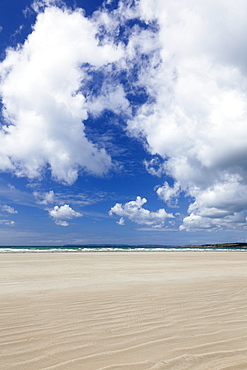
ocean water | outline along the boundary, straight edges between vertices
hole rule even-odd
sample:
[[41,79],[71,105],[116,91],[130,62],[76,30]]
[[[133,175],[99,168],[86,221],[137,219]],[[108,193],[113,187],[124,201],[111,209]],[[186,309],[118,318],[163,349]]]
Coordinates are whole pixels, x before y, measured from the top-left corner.
[[208,245],[198,246],[177,246],[155,245],[85,245],[81,246],[73,245],[66,245],[62,246],[0,246],[0,253],[48,253],[68,253],[72,252],[76,253],[97,252],[170,252],[179,251],[183,252],[194,251],[247,251],[247,246],[235,245],[222,245],[212,246]]

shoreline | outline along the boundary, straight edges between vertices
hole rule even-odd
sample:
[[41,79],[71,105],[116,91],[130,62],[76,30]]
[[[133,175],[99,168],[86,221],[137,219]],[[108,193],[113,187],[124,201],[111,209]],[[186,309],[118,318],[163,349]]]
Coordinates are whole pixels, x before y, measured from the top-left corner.
[[129,253],[138,252],[136,253],[145,252],[218,252],[216,251],[225,252],[247,252],[247,247],[243,246],[229,245],[230,246],[222,245],[203,245],[193,246],[189,245],[181,246],[145,246],[133,245],[135,246],[125,245],[118,246],[112,245],[100,245],[90,246],[84,245],[86,246],[60,246],[56,247],[52,246],[14,246],[10,247],[0,246],[0,254],[9,253],[76,253],[117,252],[131,252]]

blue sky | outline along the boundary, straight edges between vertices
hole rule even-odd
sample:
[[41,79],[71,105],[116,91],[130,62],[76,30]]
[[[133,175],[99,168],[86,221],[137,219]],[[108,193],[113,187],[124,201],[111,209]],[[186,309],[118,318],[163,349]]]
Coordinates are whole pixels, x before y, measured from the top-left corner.
[[246,62],[247,6],[244,0],[234,2],[219,0],[200,2],[193,0],[86,1],[26,0],[0,1],[0,123],[0,245],[48,245],[109,243],[181,245],[195,243],[246,241],[247,179],[247,75]]

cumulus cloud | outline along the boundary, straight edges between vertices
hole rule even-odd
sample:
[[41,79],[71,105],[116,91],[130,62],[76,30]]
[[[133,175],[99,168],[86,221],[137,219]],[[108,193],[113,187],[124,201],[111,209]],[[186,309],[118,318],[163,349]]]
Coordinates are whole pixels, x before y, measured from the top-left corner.
[[125,225],[125,221],[123,217],[122,216],[119,220],[118,222],[117,220],[117,224],[119,224],[121,226]]
[[32,5],[32,7],[35,12],[39,12],[40,11],[44,8],[50,6],[56,5],[60,5],[60,6],[64,5],[63,1],[61,0],[35,0]]
[[38,191],[33,192],[33,194],[36,199],[38,204],[45,205],[54,203],[55,199],[55,194],[53,190],[51,190],[51,191],[43,193],[37,192]]
[[159,187],[156,191],[160,199],[167,203],[171,206],[176,206],[178,201],[179,193],[180,195],[181,189],[179,183],[176,182],[172,188],[168,183],[169,182],[165,182],[163,186]]
[[16,223],[12,220],[0,220],[0,224],[2,224],[8,226],[14,226],[15,224]]
[[160,177],[165,174],[165,172],[164,163],[160,161],[161,160],[157,157],[155,157],[150,160],[151,161],[144,160],[144,165],[148,173],[149,173],[154,176]]
[[[2,114],[4,118],[0,133],[0,171],[13,171],[18,176],[25,176],[32,178],[41,176],[44,169],[48,166],[54,179],[71,184],[77,179],[79,169],[83,168],[87,172],[98,175],[104,174],[111,166],[111,159],[104,149],[99,147],[87,139],[83,122],[88,118],[88,101],[81,91],[85,82],[88,81],[88,71],[93,68],[99,68],[120,58],[122,54],[121,49],[107,43],[100,43],[97,37],[98,27],[94,20],[86,18],[80,9],[70,10],[65,7],[60,8],[52,5],[54,1],[40,1],[36,3],[37,19],[32,32],[23,44],[14,49],[7,49],[6,58],[0,63],[0,93],[2,100]],[[40,11],[40,4],[44,5],[44,9]]]
[[[205,221],[206,228],[214,227],[216,223],[224,227],[235,227],[235,214],[247,209],[244,197],[247,190],[247,176],[246,165],[247,147],[245,138],[247,134],[247,95],[246,91],[247,75],[246,63],[247,59],[244,36],[247,30],[247,9],[245,1],[239,0],[235,3],[221,0],[201,2],[194,0],[165,1],[161,0],[140,0],[139,5],[140,17],[147,22],[157,21],[159,28],[153,41],[158,45],[156,56],[149,54],[150,63],[146,65],[146,75],[142,71],[139,75],[139,82],[146,86],[149,95],[154,97],[139,107],[137,114],[128,121],[128,131],[137,137],[145,137],[150,153],[154,155],[159,154],[164,160],[164,168],[167,175],[172,177],[185,193],[195,201],[188,210],[189,217],[185,218],[183,228],[188,229],[196,229]],[[164,201],[168,201],[173,197],[179,196],[179,190],[166,185],[157,192]],[[150,61],[156,61],[160,58],[158,64]],[[149,173],[153,171],[149,165]]]
[[117,203],[111,208],[109,212],[110,216],[115,214],[121,217],[117,224],[124,225],[124,217],[130,219],[131,221],[140,225],[144,225],[153,228],[161,228],[164,226],[166,218],[173,218],[173,215],[166,212],[165,209],[160,209],[155,212],[152,212],[142,207],[147,201],[146,199],[139,196],[138,195],[135,201],[131,201],[125,204]]
[[49,210],[49,214],[51,218],[52,217],[56,224],[62,226],[68,226],[69,224],[67,220],[71,220],[71,219],[80,217],[84,216],[81,213],[77,212],[70,207],[69,205],[65,204],[65,205],[58,207],[60,206],[53,206],[55,207],[51,210]]
[[6,205],[1,205],[2,212],[3,211],[11,214],[15,214],[19,212],[17,211],[12,207],[8,205],[4,204]]
[[221,210],[219,213],[219,217],[217,217],[217,213],[215,213],[214,217],[202,215],[193,213],[193,212],[188,216],[184,218],[183,223],[180,227],[180,230],[191,231],[197,230],[218,231],[224,229],[240,230],[238,229],[246,230],[247,228],[246,221],[246,217],[244,212],[233,213],[233,214],[223,216]]
[[[157,195],[169,205],[176,205],[182,191],[192,201],[181,228],[186,230],[201,229],[228,228],[240,225],[245,226],[247,183],[246,146],[247,126],[247,54],[246,49],[247,9],[245,0],[230,1],[222,0],[210,0],[202,2],[195,0],[157,0],[119,1],[119,7],[110,13],[106,8],[95,12],[91,18],[86,18],[80,9],[72,10],[54,0],[35,1],[37,19],[32,32],[23,44],[14,49],[7,49],[6,57],[0,64],[0,90],[3,120],[0,135],[0,171],[13,171],[18,176],[38,177],[48,167],[56,180],[72,184],[77,178],[79,169],[97,175],[103,175],[112,165],[111,158],[103,148],[86,137],[85,122],[89,115],[99,116],[104,109],[110,109],[127,121],[126,133],[140,139],[154,159],[144,162],[148,173],[157,176],[170,176],[174,182],[173,188],[167,182],[157,190]],[[161,225],[166,216],[161,211],[151,212],[143,208],[139,198],[134,203],[116,204],[110,211],[140,224]]]

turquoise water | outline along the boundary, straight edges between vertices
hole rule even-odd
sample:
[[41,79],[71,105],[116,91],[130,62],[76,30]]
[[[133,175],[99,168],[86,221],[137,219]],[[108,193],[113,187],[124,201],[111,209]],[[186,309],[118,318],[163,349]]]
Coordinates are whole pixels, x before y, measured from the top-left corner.
[[0,246],[0,253],[26,253],[30,252],[37,253],[48,252],[52,253],[57,252],[63,253],[74,252],[135,252],[153,252],[192,251],[247,251],[246,247],[236,246],[220,246],[222,247],[214,246],[198,246],[194,247],[188,246],[180,246],[142,245],[85,245],[81,246],[71,245],[66,245],[64,246],[10,246]]

